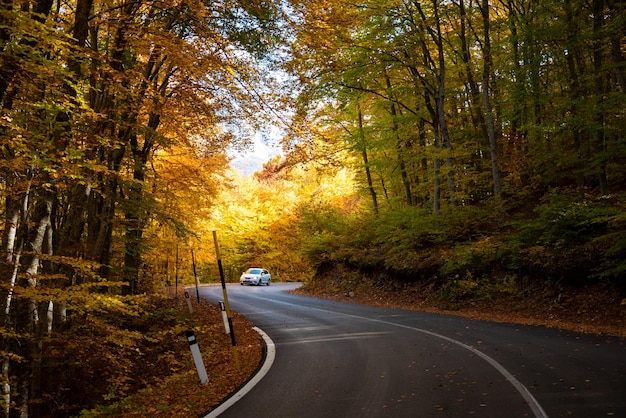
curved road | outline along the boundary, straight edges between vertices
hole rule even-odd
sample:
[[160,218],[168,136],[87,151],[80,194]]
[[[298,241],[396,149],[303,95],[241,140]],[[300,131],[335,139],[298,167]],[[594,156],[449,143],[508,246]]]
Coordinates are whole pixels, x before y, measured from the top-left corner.
[[[274,284],[270,287],[228,286],[228,297],[232,309],[241,313],[270,336],[275,345],[275,360],[270,370],[251,391],[220,415],[220,417],[300,418],[309,417],[580,417],[626,417],[626,348],[622,339],[587,335],[553,329],[470,320],[453,316],[379,308],[291,295],[282,291],[295,288],[298,284]],[[202,286],[199,294],[213,303],[223,299],[221,286]]]

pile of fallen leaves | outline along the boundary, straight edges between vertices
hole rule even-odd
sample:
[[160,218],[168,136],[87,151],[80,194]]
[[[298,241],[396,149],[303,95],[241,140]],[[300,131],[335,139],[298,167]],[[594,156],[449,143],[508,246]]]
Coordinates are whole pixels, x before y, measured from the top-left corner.
[[[171,341],[164,341],[157,360],[150,363],[135,379],[140,380],[142,388],[130,396],[88,411],[82,411],[81,417],[144,417],[163,416],[192,417],[201,415],[213,409],[238,388],[244,384],[260,365],[263,347],[260,335],[253,329],[253,325],[242,316],[233,311],[233,328],[235,332],[236,345],[233,349],[230,334],[226,334],[219,306],[201,300],[199,304],[192,298],[193,313],[190,312],[185,298],[172,296],[160,299],[157,308],[159,312],[169,312],[168,317],[174,312],[176,316],[176,337]],[[207,384],[201,384],[184,331],[193,328],[209,379]],[[153,333],[161,326],[173,328],[171,321],[158,321],[158,314],[150,325]]]

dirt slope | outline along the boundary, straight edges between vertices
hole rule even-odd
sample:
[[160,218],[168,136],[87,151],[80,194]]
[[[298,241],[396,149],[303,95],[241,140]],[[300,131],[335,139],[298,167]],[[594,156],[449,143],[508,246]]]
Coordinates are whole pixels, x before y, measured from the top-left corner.
[[349,282],[344,285],[332,280],[316,280],[295,291],[299,294],[378,306],[451,314],[477,319],[490,320],[500,322],[547,326],[587,333],[605,334],[626,337],[626,296],[623,290],[609,284],[593,284],[582,287],[569,287],[546,285],[540,288],[529,287],[522,291],[463,296],[454,298],[442,298],[440,290],[427,286],[410,285],[394,282],[381,286],[365,280],[359,283]]

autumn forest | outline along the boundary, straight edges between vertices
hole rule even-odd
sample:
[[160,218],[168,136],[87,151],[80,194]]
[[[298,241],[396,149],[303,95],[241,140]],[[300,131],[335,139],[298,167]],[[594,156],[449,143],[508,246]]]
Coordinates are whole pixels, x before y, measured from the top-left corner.
[[[167,289],[219,281],[212,231],[219,237],[226,281],[236,282],[244,268],[261,265],[270,270],[274,281],[371,280],[379,286],[427,283],[448,301],[475,293],[515,292],[544,282],[579,286],[602,281],[624,291],[626,268],[626,9],[618,0],[381,0],[354,2],[339,0],[170,0],[0,0],[0,106],[2,249],[0,264],[2,413],[5,417],[70,416],[90,405],[66,388],[77,386],[90,368],[88,347],[107,346],[131,351],[142,337],[118,319],[149,315],[151,298]],[[259,139],[281,150],[252,175],[232,167],[232,152],[245,152]],[[121,397],[127,388],[122,371],[132,365],[118,364],[121,371],[110,378],[109,391],[89,400],[98,403]]]

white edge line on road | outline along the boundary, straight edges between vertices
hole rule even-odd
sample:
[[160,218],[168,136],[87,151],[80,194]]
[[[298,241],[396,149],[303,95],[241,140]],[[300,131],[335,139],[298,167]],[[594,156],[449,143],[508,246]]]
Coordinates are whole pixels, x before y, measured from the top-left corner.
[[[547,414],[536,399],[524,384],[522,383],[500,363],[488,355],[475,348],[460,341],[454,339],[434,332],[419,328],[378,319],[370,318],[357,315],[331,311],[325,309],[309,307],[309,309],[317,310],[328,313],[329,312],[368,321],[382,323],[419,332],[425,334],[447,341],[468,350],[480,357],[497,370],[504,378],[508,380],[524,399],[532,411],[536,418],[548,418]],[[293,305],[293,303],[273,300],[273,302],[282,304]]]
[[524,384],[523,384],[502,365],[497,361],[488,355],[473,347],[462,342],[446,336],[430,331],[406,325],[380,320],[348,314],[343,314],[345,315],[367,320],[391,325],[412,330],[439,338],[459,346],[470,351],[480,357],[487,362],[505,377],[517,390],[526,401],[536,418],[548,418],[548,416],[534,396],[530,392]]
[[[523,383],[522,383],[502,365],[497,361],[488,355],[473,347],[455,339],[424,329],[378,319],[371,318],[339,312],[333,312],[341,315],[356,318],[373,322],[383,323],[401,328],[408,329],[429,335],[452,343],[472,352],[487,362],[505,377],[517,390],[526,401],[536,418],[548,418],[547,414],[536,399]],[[201,418],[212,418],[216,417],[234,404],[252,389],[267,373],[273,364],[275,356],[275,345],[269,336],[259,328],[253,327],[263,338],[266,343],[267,351],[265,362],[259,371],[245,386],[217,408]],[[309,309],[317,310],[328,313],[333,311],[323,309],[310,307]],[[272,302],[289,305],[293,303],[273,300]]]
[[257,327],[253,327],[254,330],[260,334],[264,341],[266,346],[266,355],[263,364],[259,370],[241,389],[237,391],[229,398],[215,409],[202,418],[213,418],[218,416],[237,402],[257,385],[268,372],[272,366],[274,361],[276,352],[274,343],[268,335],[264,331]]
[[493,358],[471,346],[445,336],[420,329],[414,328],[418,331],[432,335],[456,344],[474,353],[482,358],[486,361],[502,374],[518,391],[526,401],[537,418],[548,418],[548,416],[539,403],[530,392],[524,384],[523,384],[503,366]]

